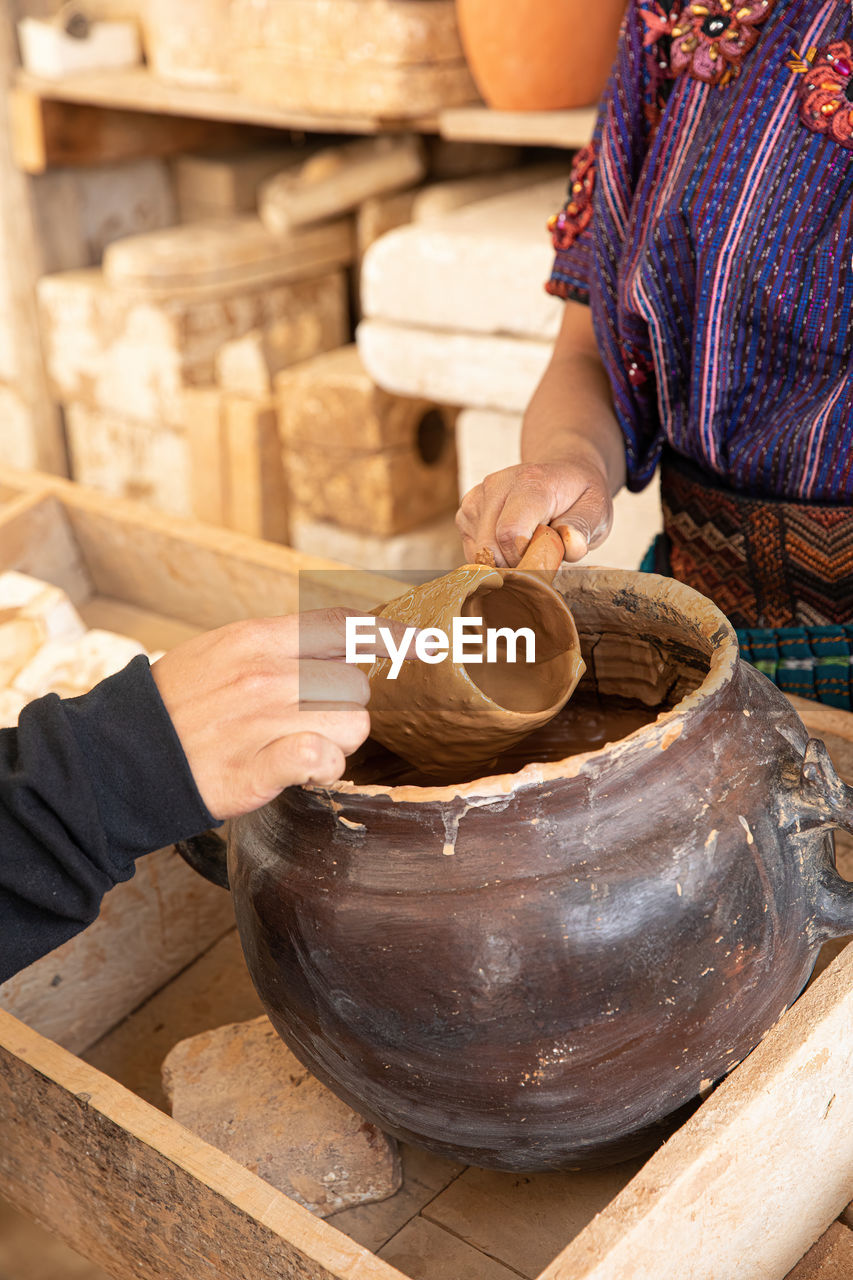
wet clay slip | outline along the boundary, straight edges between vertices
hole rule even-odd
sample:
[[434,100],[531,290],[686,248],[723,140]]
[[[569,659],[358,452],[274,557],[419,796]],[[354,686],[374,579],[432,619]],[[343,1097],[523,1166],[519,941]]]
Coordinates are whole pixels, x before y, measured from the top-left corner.
[[571,605],[587,670],[574,695],[557,717],[511,748],[490,774],[439,786],[375,743],[352,760],[349,779],[329,788],[291,787],[265,809],[231,823],[228,871],[245,956],[256,987],[279,1034],[309,1069],[367,1118],[399,1137],[468,1163],[518,1171],[582,1167],[626,1158],[659,1140],[662,1128],[744,1058],[803,989],[823,940],[853,932],[853,888],[835,872],[832,827],[853,828],[853,797],[783,695],[754,668],[740,661],[735,632],[715,606],[691,589],[654,575],[563,567],[553,585]]
[[535,634],[535,662],[526,663],[524,645],[520,643],[516,661],[508,661],[505,647],[499,647],[497,661],[427,663],[416,659],[403,664],[395,680],[389,680],[390,660],[381,658],[369,669],[371,737],[434,778],[456,779],[472,770],[482,772],[506,749],[552,718],[566,704],[584,671],[576,628],[565,599],[549,585],[563,557],[563,543],[554,530],[540,525],[516,569],[498,569],[492,564],[468,565],[410,591],[378,608],[377,613],[419,628],[436,628],[449,635],[455,618],[482,619],[483,629],[528,628]]

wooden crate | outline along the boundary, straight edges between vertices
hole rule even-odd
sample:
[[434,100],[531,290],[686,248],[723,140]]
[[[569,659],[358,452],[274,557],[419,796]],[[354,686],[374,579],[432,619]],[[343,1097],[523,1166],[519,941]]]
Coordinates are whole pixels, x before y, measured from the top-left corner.
[[[0,1194],[117,1277],[205,1280],[240,1277],[318,1280],[616,1280],[780,1280],[853,1197],[853,948],[843,948],[800,1000],[683,1127],[647,1162],[603,1173],[523,1177],[472,1170],[405,1148],[405,1187],[391,1199],[321,1221],[164,1115],[157,1073],[170,1044],[207,1027],[255,1015],[258,1005],[228,926],[184,972],[160,973],[157,992],[123,1023],[129,1007],[109,1011],[116,1028],[104,1035],[98,1008],[91,1011],[95,1033],[74,1032],[78,1046],[89,1040],[84,1060],[27,1026],[27,1014],[0,1013]],[[293,552],[88,494],[63,481],[0,475],[0,568],[18,567],[65,586],[88,621],[135,633],[145,644],[163,644],[230,618],[297,608],[297,571],[302,570],[318,604],[330,597],[329,564]],[[804,704],[798,706],[813,731],[825,737],[841,772],[853,778],[853,716]],[[394,584],[366,575],[346,578],[351,603],[364,607],[388,595]],[[100,937],[100,968],[121,973],[126,930]],[[187,902],[211,891],[201,880],[189,880],[182,890],[188,934],[194,926]],[[41,994],[58,1008],[73,1001],[64,983]],[[148,935],[134,963],[143,968],[160,944]]]

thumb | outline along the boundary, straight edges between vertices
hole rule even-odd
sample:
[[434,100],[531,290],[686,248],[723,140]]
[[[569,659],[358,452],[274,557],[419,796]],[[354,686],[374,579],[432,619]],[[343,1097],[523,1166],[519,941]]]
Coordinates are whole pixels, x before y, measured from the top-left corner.
[[583,558],[589,550],[601,544],[610,532],[613,517],[612,502],[608,494],[587,489],[569,510],[554,519],[551,523],[563,541],[567,561],[576,562]]

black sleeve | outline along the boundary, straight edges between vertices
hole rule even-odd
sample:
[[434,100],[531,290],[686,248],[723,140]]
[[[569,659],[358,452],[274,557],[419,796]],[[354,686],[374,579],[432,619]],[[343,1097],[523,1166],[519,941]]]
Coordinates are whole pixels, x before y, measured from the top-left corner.
[[0,729],[0,983],[84,928],[96,918],[103,895],[116,883],[133,876],[135,858],[217,824],[201,799],[179,740],[158,691],[146,657],[137,657],[121,672],[103,681],[85,696],[62,700],[53,693],[26,706],[16,729]]

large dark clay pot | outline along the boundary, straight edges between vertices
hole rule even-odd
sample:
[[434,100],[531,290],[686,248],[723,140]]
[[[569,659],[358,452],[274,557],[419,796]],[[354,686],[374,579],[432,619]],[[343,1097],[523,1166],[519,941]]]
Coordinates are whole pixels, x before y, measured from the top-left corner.
[[718,609],[691,589],[652,575],[564,568],[555,582],[573,609],[588,670],[575,698],[629,699],[658,717],[610,746],[454,786],[340,784],[333,789],[291,788],[265,809],[231,824],[228,870],[245,955],[255,985],[278,1032],[300,1059],[353,1107],[394,1135],[473,1164],[519,1171],[577,1167],[624,1158],[647,1145],[656,1125],[733,1069],[801,992],[824,939],[853,932],[853,888],[836,876],[831,827],[853,825],[852,791],[837,780],[821,743],[813,743],[783,694],[739,658],[734,632]]

